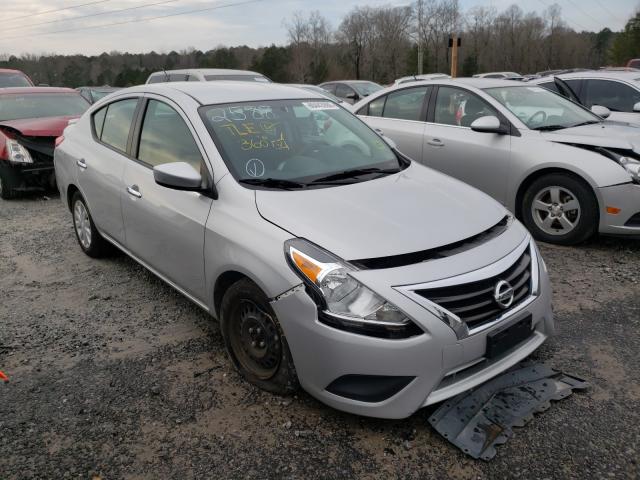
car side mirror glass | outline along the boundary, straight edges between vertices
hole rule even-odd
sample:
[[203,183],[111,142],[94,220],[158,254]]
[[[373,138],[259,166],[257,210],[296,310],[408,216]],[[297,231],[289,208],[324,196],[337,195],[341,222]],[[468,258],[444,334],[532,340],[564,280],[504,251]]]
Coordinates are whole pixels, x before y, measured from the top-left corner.
[[639,102],[635,104],[634,103],[633,110],[635,112],[640,112],[640,102]]
[[611,113],[611,111],[606,107],[598,105],[594,105],[591,107],[591,111],[595,114],[605,119],[609,117]]
[[202,190],[202,177],[189,163],[183,162],[173,162],[159,165],[153,168],[154,179],[157,184],[169,188],[178,190],[197,191]]
[[478,118],[471,123],[470,127],[473,131],[485,133],[504,133],[502,126],[499,119],[494,116],[485,116]]

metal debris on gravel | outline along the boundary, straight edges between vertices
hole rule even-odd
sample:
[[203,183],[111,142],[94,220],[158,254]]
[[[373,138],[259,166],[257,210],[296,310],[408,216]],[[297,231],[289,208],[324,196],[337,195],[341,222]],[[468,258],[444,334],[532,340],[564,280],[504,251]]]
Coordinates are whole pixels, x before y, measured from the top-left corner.
[[464,393],[446,402],[431,415],[429,422],[440,434],[464,452],[476,459],[490,460],[497,454],[495,446],[503,444],[513,435],[512,427],[522,427],[533,419],[533,414],[543,412],[549,408],[551,400],[561,400],[571,395],[572,391],[585,389],[588,385],[584,380],[555,370],[544,364],[521,364],[469,392]]

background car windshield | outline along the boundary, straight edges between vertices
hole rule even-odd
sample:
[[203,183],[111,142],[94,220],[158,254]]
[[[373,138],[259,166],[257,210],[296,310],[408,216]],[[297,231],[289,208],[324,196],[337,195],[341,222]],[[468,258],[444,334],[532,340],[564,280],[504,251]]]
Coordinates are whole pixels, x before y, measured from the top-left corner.
[[319,99],[303,100],[283,100],[201,107],[201,115],[230,169],[238,180],[266,178],[304,182],[347,170],[366,168],[395,169],[400,168],[400,161],[384,140],[353,115],[331,101]]
[[91,90],[91,94],[94,100],[95,101],[99,100],[113,92],[114,91],[95,90]]
[[0,76],[0,88],[13,87],[31,87],[32,85],[29,81],[25,76],[21,74],[9,73],[2,73]]
[[551,126],[569,127],[587,122],[599,122],[600,118],[567,99],[544,88],[535,86],[500,87],[484,89],[485,91],[517,116],[529,129],[538,129]]
[[88,109],[89,104],[83,97],[78,94],[12,94],[0,96],[0,121],[31,118],[53,117],[60,116],[78,116]]
[[350,85],[362,96],[367,96],[378,91],[382,89],[381,85],[371,82],[363,82],[361,83],[355,83]]
[[300,88],[320,94],[328,98],[337,103],[340,103],[344,101],[336,96],[320,87],[313,85],[306,85]]

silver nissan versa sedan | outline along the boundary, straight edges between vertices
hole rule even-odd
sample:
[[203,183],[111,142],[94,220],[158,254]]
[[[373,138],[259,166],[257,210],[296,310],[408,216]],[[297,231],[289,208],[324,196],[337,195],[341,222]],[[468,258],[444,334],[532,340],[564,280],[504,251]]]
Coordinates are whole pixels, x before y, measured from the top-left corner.
[[301,386],[320,401],[341,410],[375,417],[400,418],[487,381],[529,355],[554,332],[547,272],[536,245],[524,227],[487,194],[407,159],[355,116],[319,94],[285,86],[237,82],[184,82],[140,86],[122,90],[92,106],[84,116],[66,129],[55,152],[56,173],[62,199],[71,211],[79,245],[88,256],[102,256],[114,244],[218,319],[231,362],[248,381],[271,392],[286,394]]
[[401,151],[416,161],[466,182],[489,194],[516,214],[536,238],[550,243],[567,244],[580,243],[598,232],[603,234],[640,236],[640,126],[607,122],[584,107],[544,88],[521,82],[479,78],[464,78],[414,83],[377,92],[351,108],[373,128],[379,129],[396,142]]

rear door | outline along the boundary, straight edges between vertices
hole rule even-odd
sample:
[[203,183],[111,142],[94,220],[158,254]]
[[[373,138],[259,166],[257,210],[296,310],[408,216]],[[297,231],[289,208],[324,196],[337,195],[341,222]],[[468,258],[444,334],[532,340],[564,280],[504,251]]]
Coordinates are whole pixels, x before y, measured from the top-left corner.
[[91,148],[86,150],[85,155],[77,160],[78,178],[80,189],[88,205],[93,219],[100,230],[123,245],[125,238],[121,207],[121,194],[124,169],[127,162],[127,152],[130,141],[133,121],[139,102],[139,97],[120,99],[112,102],[93,113],[91,119],[92,123],[93,139],[91,143]]
[[423,151],[423,138],[425,127],[426,111],[432,86],[419,86],[400,89],[374,99],[357,112],[371,126],[393,140],[397,145],[399,150],[410,158],[419,162],[423,161],[422,155]]
[[493,115],[505,122],[507,121],[494,107],[474,93],[466,89],[448,86],[439,86],[431,97],[424,138],[423,161],[428,166],[459,179],[483,191],[506,205],[507,184],[511,153],[511,136],[502,134],[475,132],[469,126],[474,120],[483,116]]
[[123,197],[122,206],[126,236],[126,247],[137,257],[158,273],[175,284],[195,299],[205,304],[204,256],[204,227],[212,205],[212,199],[196,192],[181,191],[163,187],[155,183],[153,172],[154,166],[172,162],[187,162],[205,178],[211,178],[204,159],[203,149],[187,117],[175,103],[161,97],[148,96],[138,118],[131,152],[133,158],[127,161],[122,192]]

